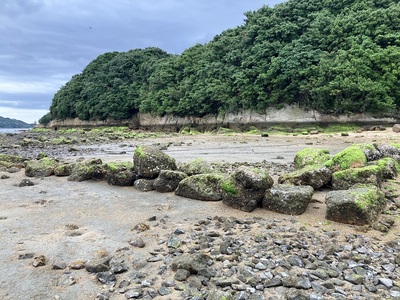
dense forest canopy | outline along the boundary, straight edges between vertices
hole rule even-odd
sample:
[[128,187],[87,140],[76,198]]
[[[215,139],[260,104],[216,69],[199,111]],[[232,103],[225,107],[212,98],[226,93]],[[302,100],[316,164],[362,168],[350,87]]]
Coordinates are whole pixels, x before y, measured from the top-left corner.
[[337,114],[364,112],[379,113],[392,112],[400,107],[400,2],[395,0],[289,0],[272,8],[265,6],[255,12],[246,12],[244,25],[223,32],[208,43],[202,45],[198,44],[186,50],[180,55],[171,55],[158,48],[137,49],[121,53],[116,52],[103,54],[89,64],[81,73],[76,75],[55,94],[48,114],[39,122],[46,122],[53,119],[79,118],[83,120],[104,119],[127,119],[139,112],[147,112],[157,115],[173,114],[178,116],[216,114],[239,111],[245,109],[262,111],[269,107],[278,107],[284,104],[294,104],[326,113]]

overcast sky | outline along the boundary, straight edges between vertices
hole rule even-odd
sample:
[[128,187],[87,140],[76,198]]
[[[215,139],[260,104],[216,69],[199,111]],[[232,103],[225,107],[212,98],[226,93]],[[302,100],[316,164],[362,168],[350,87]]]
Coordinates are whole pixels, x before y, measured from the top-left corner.
[[227,29],[243,24],[244,12],[256,10],[265,5],[272,7],[283,0],[70,0],[0,0],[0,116],[21,120],[32,123],[48,112],[53,96],[73,75],[81,72],[87,64],[101,54],[112,51],[123,51],[154,46],[171,53],[179,54],[184,50],[196,44],[208,42],[216,35]]

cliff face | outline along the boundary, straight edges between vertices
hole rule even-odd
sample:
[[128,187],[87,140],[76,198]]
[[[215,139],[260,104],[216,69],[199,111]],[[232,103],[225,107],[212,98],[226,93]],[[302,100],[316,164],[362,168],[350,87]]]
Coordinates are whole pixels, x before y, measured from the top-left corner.
[[260,129],[266,128],[272,125],[281,124],[296,126],[296,125],[317,123],[321,124],[334,123],[358,123],[371,124],[388,123],[392,124],[398,122],[398,119],[394,117],[376,117],[366,114],[357,114],[346,116],[345,115],[337,116],[321,114],[315,111],[308,111],[292,106],[287,106],[282,109],[269,109],[263,114],[250,111],[244,111],[237,113],[231,113],[223,115],[207,115],[203,117],[195,117],[191,116],[185,117],[179,117],[171,115],[159,116],[154,116],[150,114],[139,114],[128,120],[122,120],[85,121],[77,119],[71,119],[60,121],[51,121],[48,127],[56,129],[60,127],[85,127],[108,126],[116,126],[127,125],[134,129],[142,128],[150,130],[177,131],[185,127],[190,127],[195,128],[200,131],[211,130],[220,127],[226,127],[234,129],[245,129],[251,126],[256,126]]

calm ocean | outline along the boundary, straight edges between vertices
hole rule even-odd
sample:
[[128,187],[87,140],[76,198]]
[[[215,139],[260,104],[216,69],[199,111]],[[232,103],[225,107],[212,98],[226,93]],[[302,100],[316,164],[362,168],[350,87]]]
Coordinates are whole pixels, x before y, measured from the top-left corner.
[[30,130],[30,128],[0,128],[0,134],[13,133],[18,133],[18,132]]

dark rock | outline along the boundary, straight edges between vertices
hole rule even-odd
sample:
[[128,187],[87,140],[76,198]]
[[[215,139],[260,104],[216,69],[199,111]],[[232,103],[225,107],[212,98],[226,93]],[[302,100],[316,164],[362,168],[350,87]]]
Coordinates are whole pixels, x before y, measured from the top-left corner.
[[281,185],[277,185],[268,190],[265,194],[264,199],[262,204],[264,209],[275,211],[281,213],[293,215],[298,215],[304,213],[313,195],[314,191],[311,186],[303,186]]
[[65,262],[57,261],[52,264],[52,269],[57,270],[61,270],[66,269],[67,266]]
[[65,163],[64,164],[60,164],[54,168],[54,175],[57,176],[61,177],[62,176],[70,176],[72,172],[74,165],[75,164],[71,164]]
[[106,170],[105,170],[101,159],[91,159],[90,161],[86,161],[80,162],[75,163],[72,169],[71,175],[68,178],[69,181],[78,181],[78,182],[87,180],[96,179],[103,179],[106,173]]
[[266,190],[270,188],[273,184],[273,180],[265,171],[244,166],[241,166],[232,174],[221,182],[221,188],[223,192],[223,198],[222,200],[224,204],[247,212],[252,212],[255,208],[260,207]]
[[307,166],[303,168],[290,173],[285,174],[279,177],[278,183],[282,184],[303,185],[307,185],[312,187],[315,189],[319,189],[326,185],[330,183],[332,176],[332,171],[328,168],[322,165],[314,165],[312,166]]
[[20,187],[33,186],[35,185],[31,180],[27,179],[23,179],[19,184],[18,186]]
[[142,289],[140,288],[129,289],[125,294],[125,298],[128,299],[138,299],[142,297],[144,293]]
[[394,124],[392,128],[392,131],[396,133],[400,132],[400,124]]
[[133,170],[133,164],[130,162],[112,162],[114,163],[109,162],[104,165],[106,171],[105,178],[108,184],[112,185],[121,186],[132,186],[136,178],[136,175]]
[[171,192],[175,191],[179,184],[179,182],[188,177],[185,173],[179,171],[165,170],[161,170],[159,176],[155,179],[154,184],[154,189],[159,192]]
[[37,160],[31,160],[26,162],[25,171],[25,175],[29,177],[46,177],[50,176],[54,174],[54,170],[58,163],[55,159],[52,159],[47,157]]
[[221,188],[221,185],[226,176],[219,174],[202,174],[198,175],[194,175],[181,180],[175,193],[176,195],[188,198],[205,201],[218,201],[222,200],[223,196],[223,192]]
[[171,264],[171,268],[175,271],[179,269],[183,269],[188,271],[192,274],[196,274],[201,270],[206,268],[207,267],[207,263],[210,258],[209,256],[203,253],[195,253],[195,254],[188,255],[190,254],[184,254],[173,259]]
[[109,271],[110,267],[110,262],[112,258],[112,257],[108,256],[110,257],[106,257],[90,261],[89,261],[85,263],[85,268],[88,272],[93,273],[104,272]]
[[100,272],[96,274],[96,278],[102,283],[108,285],[114,284],[116,281],[117,280],[116,277],[113,272],[109,271],[104,271],[106,272]]
[[326,218],[337,222],[358,225],[370,224],[376,220],[379,214],[385,206],[386,204],[384,193],[374,186],[354,188],[344,191],[331,191],[326,194],[326,203],[327,205]]
[[176,170],[176,166],[175,159],[171,157],[155,147],[147,146],[139,146],[134,150],[133,163],[135,172],[140,176],[146,178],[156,178],[159,174],[161,170]]
[[198,159],[193,160],[186,163],[182,163],[178,165],[178,170],[190,176],[201,174],[206,174],[213,173],[214,169],[211,164],[207,162],[203,159],[202,158],[198,158]]
[[135,189],[136,187],[139,191],[146,192],[154,190],[154,179],[147,179],[141,178],[143,179],[137,179],[134,183]]
[[178,281],[184,281],[189,277],[191,273],[187,270],[185,269],[178,269],[175,274],[174,279]]
[[144,248],[146,245],[146,244],[142,238],[139,237],[135,238],[128,243],[134,247],[140,248]]

